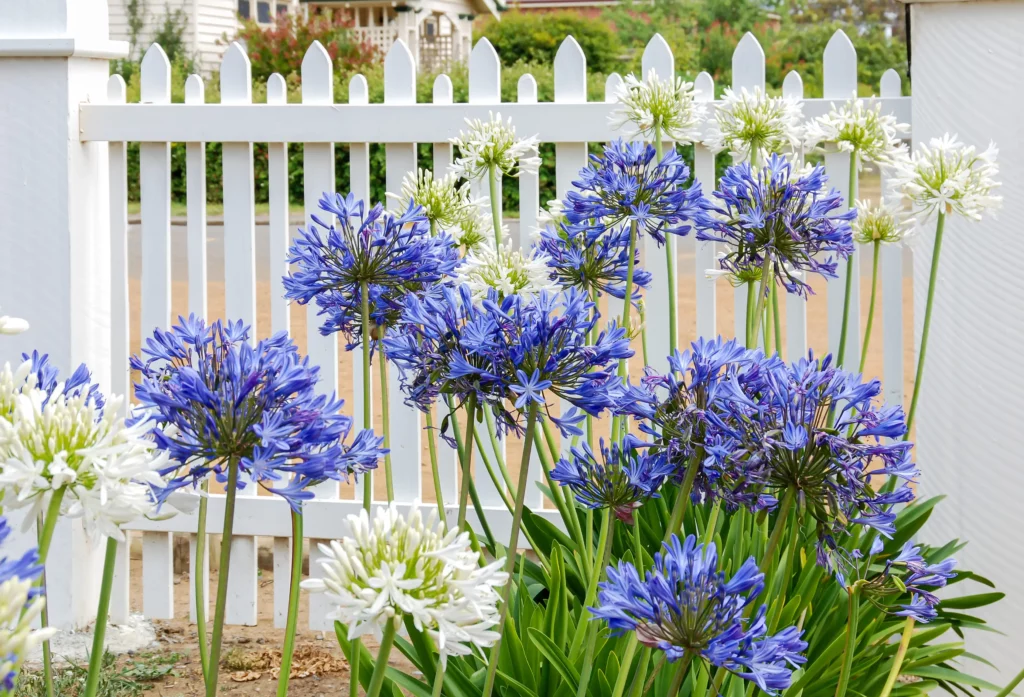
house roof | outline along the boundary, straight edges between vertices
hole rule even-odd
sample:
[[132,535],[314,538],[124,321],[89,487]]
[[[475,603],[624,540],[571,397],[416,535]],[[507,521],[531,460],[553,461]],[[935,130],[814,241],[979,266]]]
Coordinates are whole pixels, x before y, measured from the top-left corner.
[[613,6],[619,4],[619,0],[508,0],[508,5],[510,9],[521,8],[525,9],[538,8],[560,8]]
[[[419,0],[398,1],[394,0],[343,0],[299,0],[300,4],[315,5],[328,7],[335,6],[368,5],[388,5],[407,4],[415,6],[419,4]],[[475,14],[487,14],[499,18],[499,7],[494,0],[464,0],[472,9]],[[505,9],[503,4],[500,9]]]

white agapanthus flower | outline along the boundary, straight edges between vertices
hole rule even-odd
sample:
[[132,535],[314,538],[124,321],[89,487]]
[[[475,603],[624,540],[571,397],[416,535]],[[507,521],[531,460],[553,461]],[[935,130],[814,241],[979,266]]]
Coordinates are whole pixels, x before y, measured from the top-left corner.
[[468,253],[457,270],[456,285],[468,284],[475,301],[486,299],[489,289],[494,288],[503,296],[516,294],[528,297],[538,295],[541,291],[558,292],[559,288],[551,280],[546,255],[537,252],[528,254],[512,246],[510,239],[497,248],[493,243],[481,244]]
[[61,513],[69,517],[82,517],[88,532],[124,539],[119,526],[151,512],[155,503],[150,489],[165,484],[157,471],[166,464],[167,454],[154,449],[147,424],[141,422],[129,428],[118,414],[123,398],[111,397],[102,408],[86,394],[62,395],[60,387],[49,398],[45,391],[35,387],[15,394],[13,412],[6,418],[0,418],[0,486],[3,490],[3,508],[31,508],[24,518],[31,523],[49,504],[52,496],[62,492]]
[[21,333],[25,331],[30,327],[26,320],[6,315],[0,315],[0,335],[11,335]]
[[459,222],[447,230],[456,244],[468,253],[488,244],[493,244],[494,236],[492,216],[478,206],[473,206]]
[[[6,362],[0,372],[0,420],[11,418],[16,408],[18,395],[25,394],[32,390],[36,384],[36,377],[32,372],[32,361],[23,361],[16,369],[12,369],[11,364]],[[0,439],[0,445],[4,442]]]
[[700,139],[700,126],[706,116],[706,105],[695,100],[697,93],[693,84],[678,77],[662,80],[652,68],[643,81],[632,74],[628,75],[618,89],[616,96],[619,106],[609,119],[615,128],[632,127],[630,136],[653,140],[659,130],[663,138],[687,145]]
[[450,655],[468,655],[474,645],[482,648],[493,646],[501,635],[493,630],[500,618],[497,605],[500,600],[499,590],[509,579],[502,569],[506,560],[500,559],[481,567],[479,554],[472,550],[468,533],[455,530],[445,531],[432,509],[425,520],[416,504],[405,517],[392,504],[378,509],[372,523],[365,509],[347,518],[352,535],[319,547],[324,557],[320,562],[325,577],[306,579],[301,586],[308,591],[325,593],[337,606],[327,617],[347,624],[349,640],[371,633],[379,640],[387,623],[394,621],[396,628],[407,614],[418,629],[427,633],[437,646],[442,662]]
[[983,212],[995,210],[1001,205],[1002,197],[992,193],[1001,184],[995,179],[998,174],[996,159],[999,150],[992,143],[982,153],[977,153],[974,146],[966,146],[954,135],[946,134],[942,137],[931,139],[927,145],[922,145],[909,157],[898,158],[893,165],[892,188],[911,201],[914,212],[922,223],[938,214],[959,215],[972,220],[981,220]]
[[854,203],[858,215],[851,223],[854,239],[859,244],[871,244],[877,242],[889,244],[899,242],[906,238],[912,231],[914,222],[913,218],[907,215],[898,202],[893,201],[885,202],[875,205],[868,201],[858,200]]
[[563,201],[559,199],[549,200],[546,208],[542,208],[538,211],[536,228],[531,233],[536,234],[550,226],[555,227],[568,222]]
[[459,224],[468,216],[474,215],[478,205],[471,197],[469,182],[459,183],[459,176],[453,172],[436,179],[430,170],[419,169],[416,173],[409,172],[403,179],[400,194],[387,193],[387,197],[399,201],[404,209],[409,200],[422,207],[424,216],[442,230],[448,231]]
[[838,109],[833,103],[829,112],[809,122],[805,128],[805,145],[809,150],[818,146],[833,147],[844,152],[857,152],[860,164],[866,161],[881,165],[889,164],[906,149],[900,137],[910,129],[907,124],[899,123],[894,115],[881,113],[881,102],[876,103],[874,107],[867,107],[863,99],[851,99]]
[[45,597],[38,595],[29,601],[33,585],[33,580],[13,576],[0,583],[0,693],[5,693],[14,688],[13,684],[23,662],[36,648],[55,634],[57,630],[49,627],[38,629],[33,627],[45,605]]
[[506,122],[502,121],[501,115],[491,113],[488,121],[466,119],[469,132],[460,132],[459,136],[451,139],[451,143],[459,148],[460,156],[455,160],[453,171],[460,177],[472,180],[486,178],[493,166],[496,173],[516,177],[520,171],[537,172],[541,161],[537,155],[539,142],[536,136],[518,139],[511,118]]
[[796,152],[800,149],[802,138],[802,106],[800,101],[785,97],[770,97],[759,88],[751,92],[744,88],[737,92],[727,87],[711,122],[704,143],[713,152],[728,151],[736,158],[742,160],[755,156],[761,164],[772,153]]

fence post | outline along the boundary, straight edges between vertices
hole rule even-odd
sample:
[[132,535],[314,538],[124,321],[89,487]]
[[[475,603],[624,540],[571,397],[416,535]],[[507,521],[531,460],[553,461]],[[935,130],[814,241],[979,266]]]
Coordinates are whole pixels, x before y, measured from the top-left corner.
[[[923,389],[916,422],[917,460],[922,465],[922,492],[947,495],[922,533],[925,542],[959,538],[970,543],[956,554],[961,566],[986,576],[1008,597],[998,605],[976,611],[1003,635],[981,631],[971,638],[971,651],[993,662],[1000,673],[977,666],[976,674],[1003,685],[1020,667],[1020,647],[1024,641],[1024,539],[1020,534],[1020,493],[1024,488],[1024,476],[1016,436],[1024,403],[1024,375],[1015,367],[1024,335],[1024,282],[1018,262],[1024,250],[1019,221],[1024,217],[1024,141],[1020,136],[1020,120],[1024,102],[1024,58],[1018,41],[1024,32],[1024,1],[913,3],[910,11],[914,141],[925,142],[946,132],[958,134],[962,141],[984,149],[992,139],[998,146],[1003,209],[979,223],[950,217],[946,222]],[[913,245],[915,338],[919,345],[935,225],[928,225]],[[953,592],[972,593],[986,590],[972,583],[954,585]],[[964,379],[965,356],[976,368]]]
[[[0,4],[0,248],[6,262],[0,277],[0,302],[5,312],[27,319],[31,330],[0,342],[0,361],[18,361],[22,351],[47,351],[66,376],[79,363],[86,362],[103,389],[109,390],[111,378],[111,347],[110,214],[108,194],[108,144],[79,141],[79,102],[107,100],[108,59],[127,55],[127,44],[108,40],[107,0],[6,0]],[[84,625],[94,616],[102,556],[99,543],[89,543],[79,522],[62,521],[56,532],[48,566],[51,625],[67,628]],[[34,546],[31,532],[2,550],[9,556],[20,547]]]

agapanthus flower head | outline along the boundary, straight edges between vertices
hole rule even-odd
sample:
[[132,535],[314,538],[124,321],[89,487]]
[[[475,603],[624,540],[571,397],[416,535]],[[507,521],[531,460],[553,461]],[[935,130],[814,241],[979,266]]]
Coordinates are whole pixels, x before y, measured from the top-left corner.
[[[495,415],[499,435],[512,431],[521,434],[529,405],[536,404],[545,412],[549,395],[564,399],[577,408],[596,416],[616,401],[620,383],[613,375],[618,359],[633,355],[623,330],[611,322],[591,346],[587,336],[598,321],[592,301],[573,288],[557,295],[543,291],[529,300],[517,294],[501,299],[493,289],[482,303],[474,300],[471,289],[464,284],[457,289],[447,288],[422,299],[410,295],[400,329],[385,338],[387,356],[399,367],[408,402],[426,411],[443,393],[459,406],[473,393],[481,407],[491,409]],[[574,423],[564,415],[562,419],[546,416],[561,427]]]
[[468,532],[446,529],[436,520],[433,508],[425,520],[416,504],[403,516],[392,502],[388,507],[379,507],[372,521],[365,510],[347,517],[350,534],[341,540],[319,545],[324,576],[303,581],[302,588],[314,592],[325,592],[336,607],[327,617],[347,624],[349,640],[371,633],[379,639],[388,621],[398,626],[406,615],[435,642],[443,665],[449,655],[468,655],[474,647],[486,648],[494,645],[501,635],[493,629],[501,619],[497,606],[500,599],[499,589],[509,581],[504,570],[505,558],[480,566],[480,555],[472,549]]
[[[13,691],[18,673],[27,656],[37,647],[56,633],[56,628],[33,628],[45,605],[45,599],[34,583],[44,569],[38,562],[37,549],[30,549],[17,559],[0,558],[0,694],[7,694]],[[4,543],[12,531],[5,517],[0,517],[0,546]]]
[[685,235],[690,229],[690,223],[699,212],[702,198],[700,183],[694,180],[687,186],[691,174],[688,167],[675,150],[671,150],[658,162],[654,146],[639,142],[627,142],[620,139],[607,144],[601,155],[591,155],[591,162],[582,170],[573,185],[577,190],[568,192],[563,205],[568,223],[592,239],[611,229],[635,224],[639,233],[649,235],[663,245],[667,234]]
[[324,195],[319,203],[322,210],[331,215],[329,222],[313,215],[311,225],[299,233],[291,248],[289,260],[296,268],[284,279],[285,297],[303,304],[314,300],[325,320],[319,331],[325,335],[340,331],[348,338],[350,350],[362,342],[362,288],[366,286],[372,331],[391,325],[401,312],[401,302],[406,294],[417,292],[452,273],[460,258],[450,236],[442,232],[432,236],[422,208],[410,202],[404,213],[396,214],[387,211],[379,204],[365,213],[364,204],[349,193],[348,197]]
[[778,360],[766,358],[762,351],[746,349],[734,339],[726,341],[719,337],[713,340],[700,339],[687,350],[669,357],[670,372],[660,376],[649,369],[639,385],[628,385],[615,408],[615,413],[632,416],[639,420],[641,431],[651,437],[651,452],[664,455],[676,482],[682,482],[691,466],[699,467],[693,480],[692,495],[695,499],[722,501],[730,510],[745,506],[756,508],[771,504],[774,500],[764,500],[750,485],[744,461],[731,457],[733,440],[729,435],[731,421],[746,418],[747,413],[758,409],[758,405],[746,396],[746,392],[755,392],[767,371]]
[[352,428],[352,419],[340,413],[343,401],[315,392],[320,370],[299,354],[294,342],[283,332],[253,345],[243,322],[208,324],[192,315],[166,331],[158,329],[145,342],[141,357],[133,355],[130,365],[142,375],[135,387],[136,397],[146,411],[137,419],[138,427],[148,429],[157,446],[168,454],[171,460],[161,473],[171,478],[157,497],[162,501],[177,490],[190,485],[194,487],[211,474],[224,483],[232,462],[240,468],[239,489],[255,483],[284,498],[296,511],[301,501],[314,497],[308,486],[327,480],[344,480],[374,468],[382,453],[381,442],[371,431],[363,430],[348,444],[344,443]]
[[26,320],[6,315],[0,315],[0,335],[10,335],[22,333],[28,329],[29,325]]
[[471,290],[475,300],[483,301],[492,289],[502,298],[516,294],[526,297],[532,297],[543,291],[558,292],[558,287],[550,281],[546,256],[540,250],[522,251],[508,239],[498,247],[492,242],[480,244],[468,252],[456,271],[455,280],[456,285],[466,284]]
[[51,367],[45,355],[25,362],[31,367],[42,367],[48,389],[37,386],[40,372],[31,372],[29,382],[32,386],[14,395],[12,410],[0,419],[0,485],[3,489],[2,506],[11,509],[29,508],[24,517],[28,525],[49,506],[53,496],[61,496],[61,514],[70,517],[81,517],[88,532],[124,539],[119,526],[152,512],[155,502],[154,491],[163,485],[161,471],[166,463],[166,457],[155,450],[144,426],[128,425],[119,414],[123,398],[100,399],[86,370],[86,382],[78,382],[82,372],[76,370],[74,386],[71,380],[50,386]]
[[714,192],[698,225],[697,240],[716,241],[728,245],[725,256],[720,259],[721,268],[739,277],[753,269],[770,268],[774,278],[790,292],[806,296],[813,291],[799,272],[816,273],[829,278],[836,276],[838,260],[845,258],[854,251],[850,222],[857,212],[847,208],[839,191],[826,189],[827,179],[822,166],[795,172],[791,163],[783,156],[771,155],[764,167],[755,169],[745,162],[730,167],[722,177],[719,189]]
[[758,87],[749,92],[745,87],[738,92],[726,87],[703,143],[714,152],[729,151],[735,159],[764,161],[771,154],[796,152],[800,146],[803,135],[801,102],[787,97],[771,97]]
[[810,121],[805,128],[805,143],[808,150],[822,144],[825,148],[832,147],[844,152],[857,152],[859,165],[866,161],[884,166],[902,155],[906,149],[900,137],[909,130],[909,124],[899,123],[894,115],[881,113],[881,102],[877,102],[873,107],[867,106],[862,99],[852,98],[838,108],[832,103],[829,112]]
[[460,156],[456,158],[452,171],[459,176],[471,180],[486,178],[493,167],[495,173],[516,177],[521,171],[537,173],[541,159],[537,157],[538,143],[536,136],[518,139],[511,118],[504,122],[499,114],[490,113],[487,122],[479,119],[466,119],[469,130],[450,140],[458,148]]
[[[494,240],[493,217],[478,206],[473,206],[456,225],[445,230],[451,237],[455,245],[466,254],[478,249],[482,246],[488,244],[493,244]],[[508,239],[506,229],[503,225],[503,238]]]
[[[887,558],[883,556],[875,558],[883,563],[882,570],[873,576],[860,580],[852,580],[860,589],[860,595],[880,609],[897,616],[910,617],[918,622],[926,623],[938,617],[936,609],[940,602],[934,591],[945,586],[950,579],[955,577],[956,560],[952,558],[929,562],[922,554],[922,549],[912,541],[906,541],[897,555]],[[872,554],[877,555],[882,552],[882,543],[876,538]],[[839,580],[846,585],[850,584],[852,579],[843,578]],[[909,602],[905,602],[909,593]]]
[[874,204],[868,201],[859,200],[854,203],[857,215],[851,222],[852,233],[854,241],[860,244],[870,244],[877,243],[891,244],[900,242],[913,232],[914,220],[906,214],[899,202],[893,201]]
[[590,509],[608,509],[624,522],[631,523],[633,510],[648,500],[658,496],[657,491],[665,480],[676,471],[664,453],[650,453],[650,446],[629,433],[621,443],[613,442],[608,448],[602,439],[600,444],[601,460],[597,459],[587,443],[571,448],[571,457],[561,457],[550,473],[551,478],[572,490],[577,502]]
[[428,222],[432,228],[450,232],[452,228],[460,226],[467,216],[473,215],[479,206],[471,197],[469,182],[459,183],[459,176],[453,172],[437,179],[431,170],[419,169],[416,173],[408,172],[402,181],[400,194],[388,193],[388,198],[394,199],[404,208],[410,203],[420,207],[420,213]]
[[[573,287],[589,295],[593,292],[605,293],[620,299],[624,299],[629,266],[630,231],[628,226],[611,229],[596,238],[591,238],[570,226],[551,224],[540,230],[535,246],[545,261],[550,280],[564,288]],[[647,288],[652,279],[651,274],[639,266],[639,249],[635,247],[633,273],[633,303],[640,301],[639,289]]]
[[677,76],[662,80],[652,68],[643,80],[630,73],[623,81],[616,95],[619,106],[609,119],[615,128],[629,128],[631,137],[639,137],[653,141],[658,133],[665,139],[685,145],[699,140],[701,134],[699,128],[706,115],[706,105],[695,100],[697,92],[693,84]]
[[675,535],[654,558],[654,566],[642,579],[634,564],[625,561],[607,569],[608,581],[599,584],[599,606],[593,610],[595,619],[606,620],[615,636],[633,631],[641,644],[664,652],[667,660],[673,662],[687,656],[701,659],[754,683],[762,690],[771,694],[789,687],[793,669],[806,661],[802,653],[808,647],[798,627],[789,627],[769,636],[767,630],[765,605],[748,616],[746,608],[754,602],[764,588],[764,577],[752,556],[727,579],[719,567],[715,544],[701,545],[692,534],[682,542]]
[[981,153],[976,152],[975,146],[966,146],[954,135],[946,134],[942,137],[931,139],[928,144],[920,144],[912,156],[896,159],[891,185],[911,202],[914,212],[922,223],[938,214],[957,215],[973,220],[980,220],[986,211],[993,211],[1001,206],[1002,197],[993,193],[998,186],[997,148],[992,143]]

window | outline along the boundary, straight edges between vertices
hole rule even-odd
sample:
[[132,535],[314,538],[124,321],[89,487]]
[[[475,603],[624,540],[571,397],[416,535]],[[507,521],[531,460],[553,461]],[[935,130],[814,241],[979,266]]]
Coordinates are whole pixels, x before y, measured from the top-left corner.
[[279,16],[283,15],[287,15],[289,7],[287,4],[282,4],[278,3],[276,7],[276,14]]
[[250,4],[249,0],[238,0],[237,6],[237,10],[239,15],[242,19],[250,19]]
[[271,22],[271,14],[270,3],[262,1],[257,3],[257,22],[266,24]]

